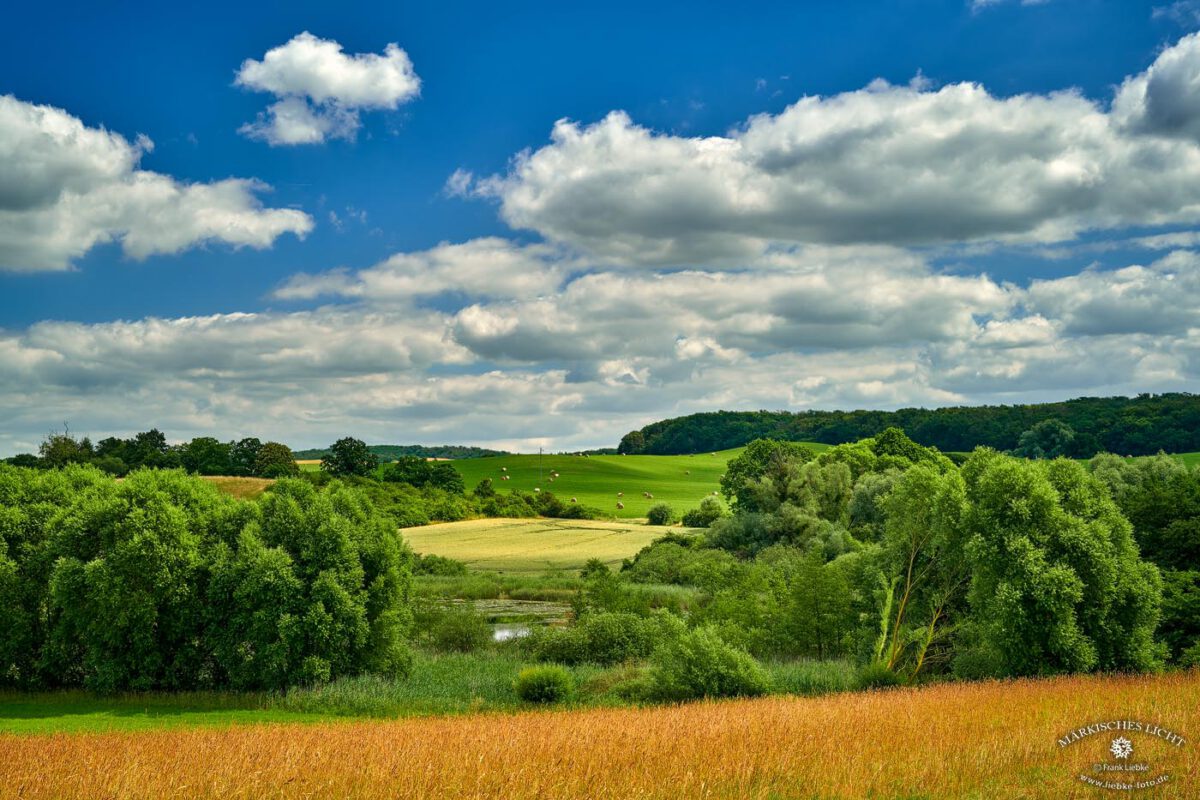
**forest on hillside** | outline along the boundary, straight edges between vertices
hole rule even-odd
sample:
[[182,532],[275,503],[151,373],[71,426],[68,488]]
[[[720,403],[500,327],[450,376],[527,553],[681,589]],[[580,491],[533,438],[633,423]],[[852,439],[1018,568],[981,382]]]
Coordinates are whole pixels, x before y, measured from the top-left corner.
[[[423,458],[452,459],[474,458],[507,455],[507,452],[472,446],[456,445],[368,445],[368,449],[382,461],[393,461],[406,456],[413,456]],[[329,448],[315,448],[295,451],[295,458],[302,460],[317,460],[329,455]]]
[[1200,451],[1200,397],[1186,392],[1131,397],[1081,398],[1055,403],[922,409],[834,411],[723,411],[699,413],[653,423],[623,436],[618,450],[625,454],[684,454],[738,447],[760,438],[840,444],[873,436],[890,427],[899,427],[917,443],[947,452],[968,452],[981,445],[1008,452],[1019,447],[1023,435],[1042,423],[1059,423],[1068,436],[1058,455],[1085,459],[1103,451],[1123,455]]

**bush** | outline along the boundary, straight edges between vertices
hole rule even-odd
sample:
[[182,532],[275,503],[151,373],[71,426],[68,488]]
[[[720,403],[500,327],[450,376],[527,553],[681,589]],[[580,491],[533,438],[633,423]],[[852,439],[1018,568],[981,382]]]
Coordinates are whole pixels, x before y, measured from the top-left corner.
[[492,640],[492,630],[485,619],[466,603],[458,603],[447,607],[439,607],[420,616],[419,621],[424,623],[426,627],[424,634],[431,647],[440,652],[470,652],[484,647]]
[[707,528],[715,521],[726,515],[720,501],[713,497],[703,499],[699,508],[690,510],[683,515],[682,523],[685,527],[696,528]]
[[756,696],[766,693],[770,686],[769,676],[762,666],[748,653],[725,642],[710,628],[700,628],[679,633],[669,639],[653,653],[650,690],[652,699],[669,700],[685,700],[709,697]]
[[514,689],[518,697],[527,702],[544,704],[564,701],[570,697],[574,688],[574,682],[570,674],[564,667],[556,665],[542,665],[522,669],[514,682]]
[[878,662],[870,662],[859,669],[855,678],[855,684],[858,689],[873,689],[891,687],[901,685],[904,681],[902,677],[882,663]]
[[673,509],[665,503],[661,503],[652,507],[648,512],[648,524],[653,525],[670,525],[676,518]]
[[468,575],[468,569],[465,563],[454,559],[433,554],[417,555],[414,560],[413,575],[462,576]]
[[537,660],[569,664],[591,663],[602,664],[615,664],[629,659],[644,658],[650,654],[662,626],[654,619],[646,619],[630,613],[612,612],[593,612],[583,615],[573,626],[538,629],[529,637],[527,647]]

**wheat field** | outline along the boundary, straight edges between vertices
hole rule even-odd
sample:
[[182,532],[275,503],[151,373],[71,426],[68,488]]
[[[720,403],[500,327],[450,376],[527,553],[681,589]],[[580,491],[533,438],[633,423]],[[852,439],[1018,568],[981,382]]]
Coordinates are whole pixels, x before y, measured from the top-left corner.
[[403,535],[414,551],[424,554],[434,554],[463,561],[470,569],[511,573],[532,573],[581,569],[589,559],[596,558],[611,566],[616,566],[671,530],[681,530],[625,521],[490,518],[438,524],[404,529]]
[[377,797],[482,798],[1068,798],[1112,795],[1081,783],[1076,775],[1105,759],[1112,735],[1097,735],[1061,748],[1057,739],[1085,724],[1121,718],[1154,722],[1188,737],[1181,747],[1143,733],[1131,734],[1135,761],[1149,762],[1152,775],[1169,774],[1167,782],[1135,796],[1180,798],[1200,796],[1200,766],[1192,736],[1200,727],[1200,673],[1151,677],[1080,677],[998,683],[962,684],[808,698],[779,697],[641,709],[536,712],[396,721],[247,726],[127,733],[0,737],[0,797],[43,798],[373,798]]

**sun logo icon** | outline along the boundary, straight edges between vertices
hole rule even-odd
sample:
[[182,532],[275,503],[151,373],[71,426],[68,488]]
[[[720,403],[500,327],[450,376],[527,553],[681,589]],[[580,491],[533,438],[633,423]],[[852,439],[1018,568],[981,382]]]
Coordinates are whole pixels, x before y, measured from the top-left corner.
[[1130,757],[1133,751],[1132,744],[1130,740],[1124,737],[1118,737],[1111,742],[1110,751],[1117,759],[1126,759]]

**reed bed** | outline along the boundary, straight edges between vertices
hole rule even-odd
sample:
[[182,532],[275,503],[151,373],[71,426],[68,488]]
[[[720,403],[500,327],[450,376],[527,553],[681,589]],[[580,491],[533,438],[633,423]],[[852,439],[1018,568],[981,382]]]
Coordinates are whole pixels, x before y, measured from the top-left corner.
[[1085,724],[1121,718],[1157,723],[1188,738],[1181,747],[1145,734],[1132,734],[1135,761],[1149,762],[1151,775],[1168,772],[1171,780],[1136,797],[1200,797],[1200,767],[1193,738],[1200,730],[1200,672],[1152,676],[1075,677],[1007,682],[965,683],[809,698],[783,697],[650,708],[492,714],[469,717],[286,725],[265,725],[126,733],[0,737],[0,797],[43,798],[372,798],[376,797],[469,798],[1063,798],[1123,795],[1086,786],[1076,776],[1106,758],[1113,734],[1092,736],[1063,748],[1057,739]]

